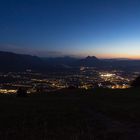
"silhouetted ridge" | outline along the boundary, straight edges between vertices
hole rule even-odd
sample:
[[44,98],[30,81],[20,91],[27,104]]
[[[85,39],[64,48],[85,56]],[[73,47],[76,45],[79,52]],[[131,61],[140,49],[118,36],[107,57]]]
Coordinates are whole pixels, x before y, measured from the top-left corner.
[[80,60],[80,65],[82,66],[86,66],[90,67],[99,66],[101,63],[101,61],[97,58],[94,56],[89,56],[85,58]]
[[52,71],[56,72],[61,71],[59,72],[68,71],[78,71],[81,66],[90,67],[95,67],[101,69],[113,69],[129,71],[138,71],[140,68],[140,61],[138,60],[118,60],[120,61],[113,60],[107,59],[109,60],[98,59],[97,57],[93,56],[89,56],[83,59],[70,57],[65,57],[47,58],[43,58],[35,56],[29,55],[18,54],[9,52],[4,52],[0,51],[0,72],[20,71],[24,71],[28,69],[30,69],[37,72],[52,72]]
[[4,52],[0,51],[0,72],[20,71],[27,71],[25,70],[30,69],[37,72],[47,72],[58,71],[69,70],[70,66],[76,61],[75,58],[66,57],[62,58],[43,58],[35,56],[29,55],[19,54],[8,52]]
[[100,60],[96,57],[94,56],[88,56],[84,59],[89,60],[98,60],[96,61]]
[[132,82],[131,86],[134,87],[140,87],[140,76],[138,77]]
[[27,69],[32,69],[39,66],[42,62],[40,58],[36,56],[26,55],[18,54],[7,52],[1,52],[0,50],[0,67],[1,65],[0,71],[25,71]]

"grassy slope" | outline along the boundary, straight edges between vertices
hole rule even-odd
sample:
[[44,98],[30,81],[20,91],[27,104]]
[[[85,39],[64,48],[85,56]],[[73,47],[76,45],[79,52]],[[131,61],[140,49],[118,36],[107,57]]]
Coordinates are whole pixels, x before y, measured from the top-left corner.
[[58,139],[85,140],[91,139],[98,140],[109,140],[140,139],[139,133],[140,127],[140,96],[139,89],[115,90],[101,89],[85,91],[83,90],[72,90],[62,90],[56,93],[44,94],[40,95],[36,95],[25,98],[18,98],[14,96],[0,96],[0,139],[5,140],[25,139],[28,140],[54,140]]

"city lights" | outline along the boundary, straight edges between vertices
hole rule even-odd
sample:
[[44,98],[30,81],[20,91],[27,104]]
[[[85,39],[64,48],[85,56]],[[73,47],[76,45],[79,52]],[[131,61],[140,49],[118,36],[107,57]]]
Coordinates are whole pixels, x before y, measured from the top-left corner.
[[13,94],[17,93],[17,90],[7,89],[0,89],[0,93],[9,94]]

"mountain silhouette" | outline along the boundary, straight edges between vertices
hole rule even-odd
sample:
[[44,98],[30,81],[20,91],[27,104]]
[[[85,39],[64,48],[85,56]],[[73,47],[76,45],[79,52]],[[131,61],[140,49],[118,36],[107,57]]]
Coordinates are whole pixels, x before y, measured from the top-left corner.
[[77,65],[81,66],[94,67],[100,66],[102,62],[101,60],[94,56],[89,56],[85,58],[78,61],[79,64]]
[[77,59],[69,57],[51,58],[43,58],[35,56],[30,55],[18,54],[10,52],[6,52],[0,51],[0,72],[8,72],[27,71],[25,70],[30,69],[37,72],[47,72],[58,71],[69,70],[71,66]]
[[82,58],[64,57],[49,58],[44,58],[30,55],[18,54],[10,52],[4,52],[0,51],[0,72],[20,71],[25,71],[28,69],[30,69],[37,72],[44,72],[61,71],[59,72],[68,71],[73,71],[77,70],[82,66],[91,67],[95,67],[101,69],[115,69],[129,71],[138,71],[140,68],[140,60],[121,60],[105,59],[107,60],[101,59],[96,58],[98,57],[93,56],[89,56],[85,58],[81,59]]
[[0,71],[23,71],[27,69],[31,69],[36,67],[40,65],[42,62],[40,58],[36,56],[27,55],[17,54],[9,52],[4,52],[0,51],[0,67],[1,65]]

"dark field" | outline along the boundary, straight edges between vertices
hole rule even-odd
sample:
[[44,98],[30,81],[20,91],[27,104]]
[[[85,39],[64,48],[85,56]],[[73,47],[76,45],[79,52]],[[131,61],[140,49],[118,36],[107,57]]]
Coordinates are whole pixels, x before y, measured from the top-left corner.
[[140,138],[140,89],[113,90],[106,89],[84,90],[70,89],[66,89],[55,93],[42,94],[34,95],[24,98],[14,96],[6,95],[0,95],[0,140],[139,140]]

